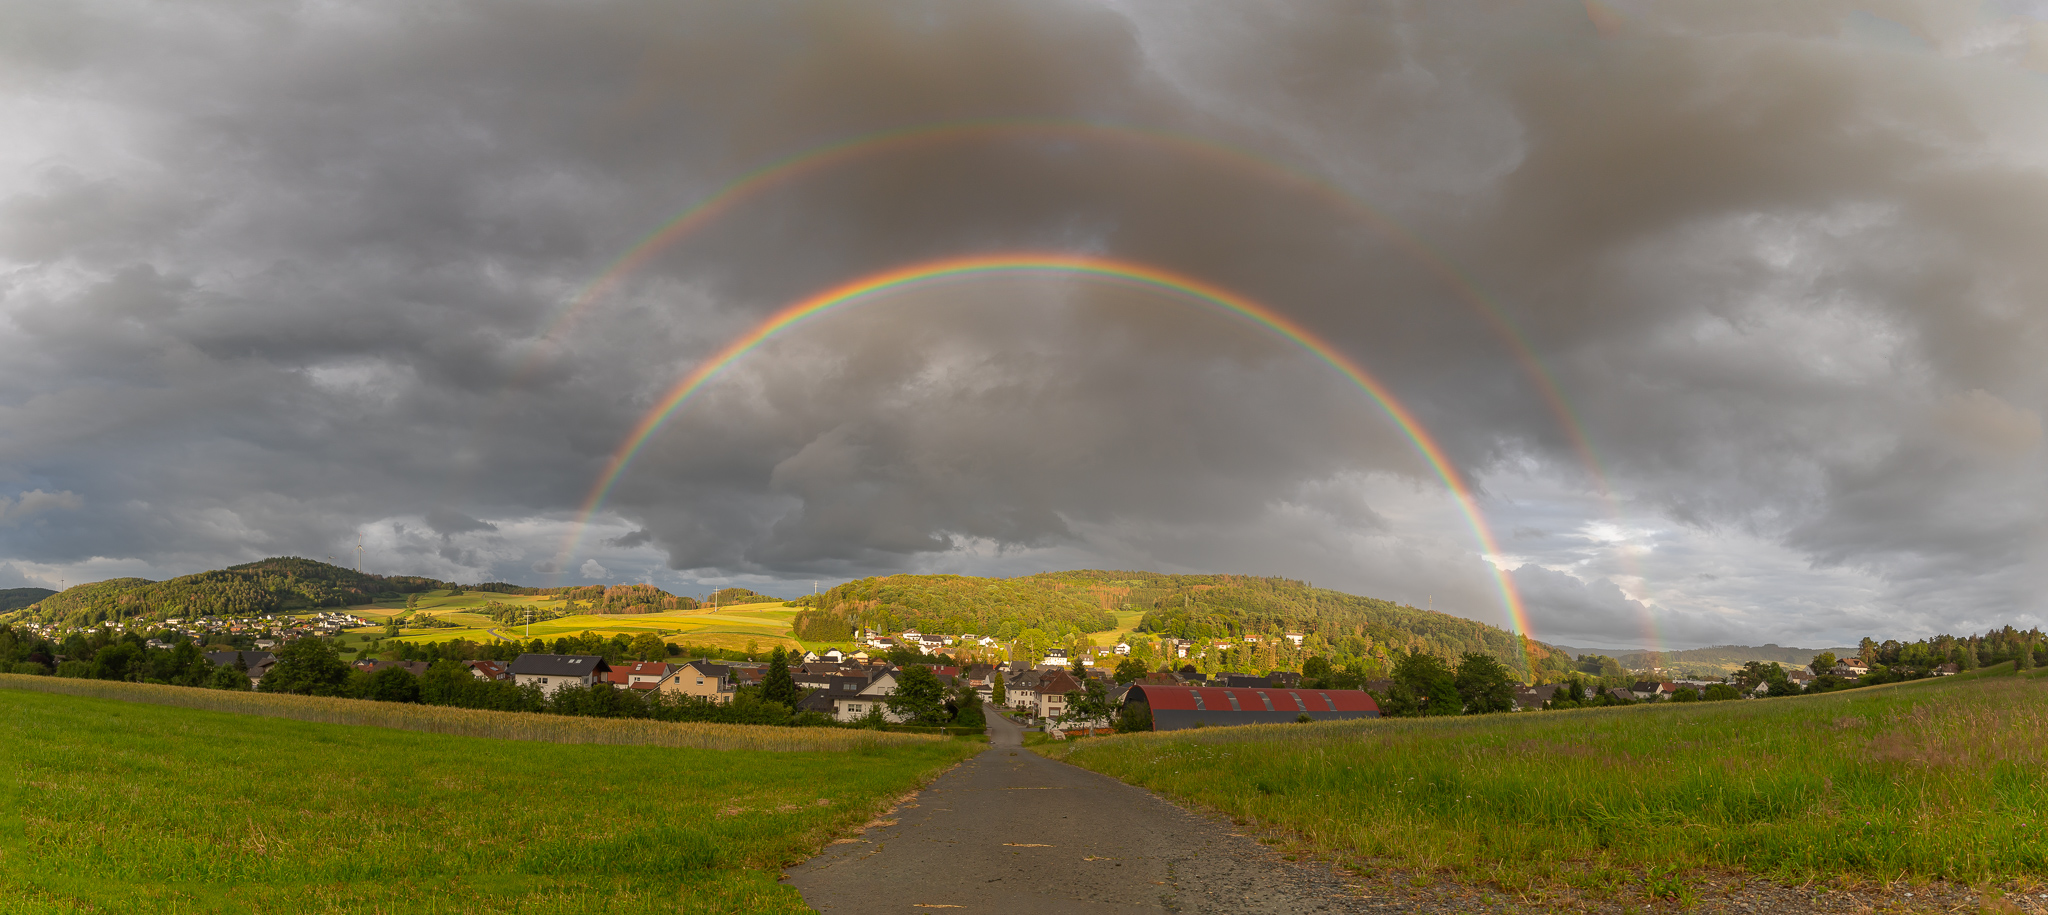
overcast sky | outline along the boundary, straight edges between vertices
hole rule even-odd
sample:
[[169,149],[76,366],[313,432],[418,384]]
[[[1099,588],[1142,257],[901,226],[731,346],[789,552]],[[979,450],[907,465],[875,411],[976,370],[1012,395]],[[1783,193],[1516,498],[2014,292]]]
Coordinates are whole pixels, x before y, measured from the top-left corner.
[[[1836,644],[2043,623],[2048,484],[2040,418],[2048,393],[2048,12],[2042,3],[1768,0],[1251,3],[1052,2],[771,3],[437,2],[260,4],[11,0],[0,12],[0,587],[170,576],[286,553],[379,571],[537,584],[647,581],[686,595],[733,583],[780,594],[896,570],[1008,575],[1080,567],[1284,575],[1506,625],[1496,566],[1525,597],[1536,638],[1569,645]],[[1437,437],[1499,543],[1489,555],[1442,481],[1383,409],[1331,367],[1268,329],[1166,293],[1060,275],[978,277],[881,294],[781,333],[716,375],[652,437],[571,551],[580,506],[636,423],[676,380],[781,307],[842,282],[932,259],[1017,249],[1111,257],[1197,277],[1284,314],[1372,373]],[[1009,125],[855,149],[761,183],[565,312],[637,242],[746,173],[866,133],[977,120]]]

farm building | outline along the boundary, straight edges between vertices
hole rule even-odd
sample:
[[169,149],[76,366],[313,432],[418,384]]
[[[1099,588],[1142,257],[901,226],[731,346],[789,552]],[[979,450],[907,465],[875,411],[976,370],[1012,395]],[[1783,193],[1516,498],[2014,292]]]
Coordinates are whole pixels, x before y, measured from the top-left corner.
[[1133,685],[1124,701],[1146,703],[1151,710],[1154,730],[1163,731],[1208,726],[1295,722],[1305,715],[1314,720],[1336,720],[1379,717],[1378,706],[1367,693],[1357,690],[1290,689],[1280,688],[1224,688],[1153,684]]

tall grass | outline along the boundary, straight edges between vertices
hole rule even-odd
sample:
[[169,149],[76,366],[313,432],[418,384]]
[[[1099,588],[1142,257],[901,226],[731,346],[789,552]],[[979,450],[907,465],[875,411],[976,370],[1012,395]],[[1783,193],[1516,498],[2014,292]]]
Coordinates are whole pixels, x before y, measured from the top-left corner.
[[11,690],[0,702],[0,912],[807,912],[796,892],[777,884],[772,869],[813,855],[828,840],[876,815],[906,792],[979,748],[967,742],[912,740],[805,753],[504,741],[223,713]]
[[636,745],[720,750],[805,751],[840,751],[909,744],[939,739],[922,735],[816,728],[792,728],[706,723],[678,723],[631,719],[608,719],[474,710],[337,698],[227,691],[123,682],[0,674],[0,689],[62,694],[334,724],[363,725],[450,735],[559,743]]
[[1919,682],[1812,697],[1451,718],[1256,726],[1120,736],[1049,749],[1075,763],[1244,819],[1286,828],[1316,849],[1348,859],[1485,877],[1508,886],[1560,876],[1592,859],[1621,867],[1738,869],[1786,879],[1907,877],[1978,882],[2022,879],[2048,872],[2048,680],[2010,675]]

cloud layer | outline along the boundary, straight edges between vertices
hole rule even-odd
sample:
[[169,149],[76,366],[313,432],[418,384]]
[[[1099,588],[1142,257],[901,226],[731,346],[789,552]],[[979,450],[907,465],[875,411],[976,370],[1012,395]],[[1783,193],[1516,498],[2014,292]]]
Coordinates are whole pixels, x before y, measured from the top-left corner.
[[[0,45],[0,117],[21,127],[0,150],[0,563],[23,581],[184,572],[276,553],[344,556],[360,535],[372,567],[466,579],[650,580],[685,592],[736,583],[767,589],[902,569],[1009,574],[1076,565],[1283,574],[1504,623],[1492,567],[1514,568],[1538,637],[1576,644],[1828,643],[2042,620],[2044,340],[2048,23],[2024,5],[1617,2],[1595,22],[1584,4],[1238,4],[1199,18],[1154,3],[572,4],[131,5],[108,0],[25,9]],[[921,260],[1012,249],[1138,260],[1236,290],[1290,317],[1375,374],[1439,440],[1500,540],[1486,557],[1438,477],[1379,406],[1301,348],[1252,324],[1167,295],[1072,277],[975,278],[877,296],[782,333],[720,374],[654,436],[580,536],[579,510],[629,431],[676,379],[778,308],[828,286]],[[764,164],[866,133],[967,120],[1013,125],[857,150],[768,182],[648,257],[562,321],[608,266],[678,214]]]

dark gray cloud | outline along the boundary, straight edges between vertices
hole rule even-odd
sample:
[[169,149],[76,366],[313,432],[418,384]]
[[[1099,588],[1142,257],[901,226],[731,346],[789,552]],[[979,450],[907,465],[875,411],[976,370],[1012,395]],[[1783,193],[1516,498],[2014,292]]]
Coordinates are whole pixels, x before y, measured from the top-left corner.
[[[1615,2],[1613,21],[1590,22],[1584,4],[1237,4],[1198,17],[1154,3],[805,4],[503,3],[253,8],[196,2],[149,12],[91,1],[18,10],[0,47],[8,137],[0,153],[0,556],[9,582],[183,572],[274,553],[344,557],[359,538],[376,568],[467,578],[653,580],[686,592],[913,569],[1007,573],[1080,565],[1282,574],[1500,621],[1492,567],[1514,568],[1541,637],[1591,644],[1618,626],[1671,642],[1828,642],[2042,619],[2044,298],[2046,25],[2027,9],[1952,3]],[[778,307],[849,278],[919,260],[1001,250],[1055,250],[1137,260],[1227,286],[1282,312],[1368,368],[1435,434],[1501,538],[1486,558],[1435,474],[1370,399],[1301,350],[1240,320],[1144,290],[1067,278],[981,278],[884,295],[784,333],[723,372],[651,439],[570,551],[577,513],[629,430],[675,379]],[[1160,140],[1089,130],[983,132],[845,158],[766,188],[649,260],[564,324],[562,310],[636,241],[734,178],[798,150],[868,132],[970,118],[1133,125],[1229,145],[1327,182],[1323,188]],[[1594,466],[1528,370],[1540,361],[1582,426]]]

